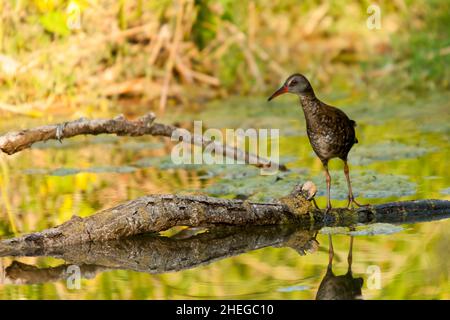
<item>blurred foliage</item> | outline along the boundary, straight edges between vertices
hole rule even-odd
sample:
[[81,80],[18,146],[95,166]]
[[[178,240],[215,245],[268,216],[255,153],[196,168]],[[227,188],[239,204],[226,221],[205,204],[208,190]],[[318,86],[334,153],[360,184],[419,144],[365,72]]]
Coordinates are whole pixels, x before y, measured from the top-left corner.
[[[206,128],[280,128],[281,157],[294,172],[275,184],[272,177],[256,177],[249,168],[226,168],[178,167],[166,161],[172,144],[156,138],[78,137],[58,143],[43,143],[12,157],[0,156],[0,237],[7,237],[50,227],[68,220],[72,215],[87,216],[97,211],[145,194],[214,191],[224,197],[234,197],[238,191],[259,198],[267,197],[267,191],[283,194],[296,179],[313,179],[324,190],[322,166],[309,147],[300,108],[293,108],[294,97],[279,99],[268,107],[263,96],[273,90],[289,73],[302,72],[311,78],[321,99],[343,108],[358,123],[357,134],[360,142],[350,154],[351,174],[355,181],[354,189],[367,195],[370,175],[384,177],[370,185],[387,192],[369,195],[363,202],[377,203],[400,199],[433,198],[448,199],[449,117],[449,1],[381,1],[382,29],[370,31],[366,26],[368,1],[231,1],[69,0],[0,0],[0,111],[4,120],[0,124],[0,131],[15,130],[83,116],[111,117],[119,113],[135,116],[156,108],[169,75],[168,108],[161,121],[189,127],[193,120],[203,119]],[[115,298],[283,298],[296,299],[313,298],[326,269],[327,257],[327,236],[319,235],[320,249],[318,253],[300,257],[291,249],[267,248],[194,269],[172,274],[151,275],[119,270],[103,273],[82,282],[82,290],[68,290],[64,282],[35,285],[0,285],[0,299]],[[403,232],[387,236],[356,237],[354,256],[354,274],[364,276],[367,266],[375,264],[382,268],[382,290],[363,289],[364,298],[449,298],[448,263],[449,220],[405,226]],[[348,248],[348,236],[335,236],[336,272],[342,274],[346,272],[345,258]],[[345,189],[341,163],[332,161],[333,191],[339,199],[332,201],[335,206],[345,205],[340,196]],[[59,265],[60,260],[26,257],[19,261],[46,266]],[[8,266],[12,258],[1,258],[0,268]],[[392,181],[401,181],[404,187],[393,190]],[[319,195],[318,204],[324,207],[326,199]],[[80,15],[80,28],[76,28],[77,11]],[[177,25],[181,25],[181,36],[177,39]],[[71,29],[66,21],[73,18]],[[216,99],[207,105],[206,99]]]
[[123,0],[44,0],[6,1],[1,3],[0,45],[0,110],[37,116],[47,112],[85,112],[105,106],[120,106],[131,104],[153,105],[165,109],[165,103],[160,95],[167,95],[169,105],[175,104],[192,105],[211,98],[219,98],[232,94],[268,93],[290,73],[301,72],[309,75],[319,92],[344,91],[395,93],[401,90],[419,94],[433,90],[447,90],[449,85],[450,40],[448,29],[450,18],[449,2],[444,0],[380,1],[382,29],[369,30],[366,25],[370,1],[239,1],[179,0],[175,1]]
[[421,8],[408,7],[410,10],[409,18],[402,22],[402,28],[406,31],[392,35],[392,49],[390,53],[383,55],[378,59],[374,59],[375,65],[382,66],[390,66],[391,70],[397,73],[390,79],[381,88],[386,88],[394,84],[398,85],[398,76],[403,80],[402,89],[409,90],[420,94],[432,92],[436,90],[449,88],[450,74],[450,70],[448,66],[450,63],[450,35],[448,26],[450,22],[450,3],[446,1],[431,0],[433,1],[427,1],[426,5]]

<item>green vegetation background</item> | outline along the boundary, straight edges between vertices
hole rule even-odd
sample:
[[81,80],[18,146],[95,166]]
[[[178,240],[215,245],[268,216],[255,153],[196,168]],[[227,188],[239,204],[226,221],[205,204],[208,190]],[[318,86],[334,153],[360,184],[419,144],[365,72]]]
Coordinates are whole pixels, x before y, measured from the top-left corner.
[[[449,117],[450,1],[379,1],[382,22],[380,30],[369,30],[366,25],[370,1],[242,1],[220,0],[172,1],[122,0],[118,1],[0,0],[0,107],[2,132],[85,116],[107,117],[122,113],[132,117],[154,110],[162,121],[187,123],[200,117],[211,127],[267,127],[271,125],[286,129],[281,141],[282,156],[295,174],[284,179],[289,184],[295,180],[314,179],[323,191],[321,165],[311,153],[304,130],[300,112],[288,98],[277,102],[270,108],[262,102],[291,72],[302,72],[310,77],[318,93],[329,102],[344,107],[357,121],[360,144],[352,155],[356,189],[371,203],[402,199],[427,198],[448,198]],[[265,187],[280,194],[289,189],[287,184],[277,187],[269,178],[241,177],[242,173],[223,178],[223,170],[209,177],[209,171],[170,167],[163,162],[171,147],[167,141],[108,137],[84,138],[79,137],[59,143],[43,144],[12,157],[0,156],[0,237],[7,237],[50,227],[68,220],[74,214],[86,216],[98,210],[145,194],[206,190],[211,194],[230,197],[242,192],[258,196],[267,194]],[[82,291],[69,291],[63,282],[34,285],[0,285],[0,299],[113,298],[313,298],[327,263],[327,236],[319,235],[320,249],[318,253],[300,257],[294,250],[268,248],[192,270],[172,274],[152,275],[123,271],[105,272],[90,280],[83,280]],[[449,222],[442,222],[409,226],[400,234],[356,238],[353,273],[363,275],[368,264],[377,264],[384,270],[382,291],[362,290],[367,298],[449,298],[448,259]],[[344,274],[348,237],[336,236],[335,243],[337,254],[337,273]],[[345,186],[341,167],[333,163],[336,195],[333,204],[345,204],[339,194]],[[61,260],[22,257],[20,261],[44,267],[59,265]],[[304,284],[311,289],[281,292],[277,289]],[[67,21],[77,22],[78,11],[80,19],[80,28],[69,28]],[[13,260],[5,257],[0,262],[6,267]]]

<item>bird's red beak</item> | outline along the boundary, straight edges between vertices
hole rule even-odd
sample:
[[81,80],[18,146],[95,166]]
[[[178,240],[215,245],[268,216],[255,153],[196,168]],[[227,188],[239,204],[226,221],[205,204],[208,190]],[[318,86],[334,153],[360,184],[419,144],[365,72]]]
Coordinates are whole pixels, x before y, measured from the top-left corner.
[[286,86],[282,86],[282,87],[272,94],[268,99],[268,101],[270,101],[276,97],[280,95],[288,92],[288,87]]

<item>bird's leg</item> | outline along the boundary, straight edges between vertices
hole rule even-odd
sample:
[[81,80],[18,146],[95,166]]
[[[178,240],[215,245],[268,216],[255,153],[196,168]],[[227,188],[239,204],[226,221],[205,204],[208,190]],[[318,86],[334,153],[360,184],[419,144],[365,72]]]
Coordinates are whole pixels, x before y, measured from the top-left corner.
[[328,170],[328,162],[324,162],[323,164],[324,166],[326,178],[327,190],[327,202],[326,213],[328,213],[331,209],[330,191],[331,187],[331,177]]
[[349,169],[348,165],[347,160],[344,160],[344,171],[348,187],[348,199],[347,208],[351,207],[349,206],[353,204],[354,204],[359,207],[363,206],[367,206],[365,205],[359,204],[355,199],[352,190],[352,188],[349,173]]
[[351,273],[352,259],[353,240],[353,236],[350,236],[350,246],[348,256],[348,272]]
[[329,234],[329,256],[328,269],[332,270],[332,265],[334,254],[334,250],[332,242],[332,236],[333,235]]

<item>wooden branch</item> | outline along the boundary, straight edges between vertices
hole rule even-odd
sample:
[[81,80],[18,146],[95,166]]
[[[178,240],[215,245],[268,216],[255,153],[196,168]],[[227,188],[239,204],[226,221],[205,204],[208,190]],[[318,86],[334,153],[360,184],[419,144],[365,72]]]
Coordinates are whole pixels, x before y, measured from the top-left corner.
[[[172,137],[179,128],[169,125],[154,122],[155,118],[154,113],[150,113],[134,121],[128,120],[121,115],[113,119],[95,119],[91,120],[83,118],[74,121],[53,125],[48,125],[16,132],[10,132],[0,136],[0,150],[9,155],[16,153],[30,147],[37,142],[51,140],[59,140],[76,136],[81,135],[115,134],[119,136],[142,136],[146,135]],[[248,164],[254,165],[260,168],[277,168],[282,171],[288,170],[284,165],[273,162],[257,155],[245,152],[235,147],[205,139],[202,136],[191,134],[191,141],[186,142],[204,147],[214,144],[214,150],[225,157],[232,157],[236,160],[240,160]],[[183,136],[182,133],[177,136]]]
[[[221,199],[204,196],[189,196],[161,195],[145,196],[112,208],[104,210],[85,218],[75,217],[59,226],[39,232],[0,242],[0,255],[4,255],[8,252],[41,248],[61,247],[75,244],[120,239],[144,233],[155,233],[169,229],[175,226],[204,227],[227,226],[248,226],[293,224],[303,226],[307,228],[325,226],[348,226],[358,223],[387,222],[411,222],[444,218],[450,216],[450,201],[438,200],[427,200],[396,202],[351,210],[343,209],[333,209],[329,214],[314,208],[301,191],[296,192],[273,203],[253,203],[249,201]],[[297,187],[293,190],[302,190]]]

